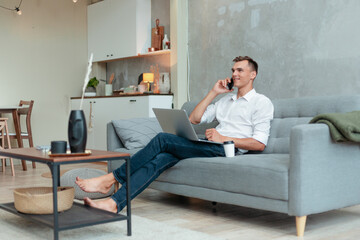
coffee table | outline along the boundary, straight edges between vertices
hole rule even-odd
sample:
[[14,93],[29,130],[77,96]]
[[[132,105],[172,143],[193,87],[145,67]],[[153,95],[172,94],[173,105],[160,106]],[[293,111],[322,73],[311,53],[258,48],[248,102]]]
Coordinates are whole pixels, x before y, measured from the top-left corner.
[[[131,237],[131,210],[130,187],[130,155],[126,153],[102,151],[98,150],[91,150],[91,154],[86,156],[76,156],[72,155],[61,157],[50,157],[47,152],[44,152],[35,148],[20,148],[16,149],[10,149],[0,150],[0,155],[15,158],[34,161],[47,164],[52,174],[53,200],[53,214],[42,215],[21,213],[16,210],[13,202],[10,203],[0,204],[0,208],[17,215],[45,225],[54,229],[54,239],[59,240],[59,231],[73,229],[98,224],[106,223],[123,220],[127,220],[127,235]],[[90,162],[119,160],[121,159],[125,160],[127,172],[126,178],[127,188],[126,195],[127,203],[127,214],[125,215],[117,214],[94,208],[74,202],[72,208],[66,211],[58,213],[57,211],[57,188],[60,184],[60,166],[66,164],[72,164]]]

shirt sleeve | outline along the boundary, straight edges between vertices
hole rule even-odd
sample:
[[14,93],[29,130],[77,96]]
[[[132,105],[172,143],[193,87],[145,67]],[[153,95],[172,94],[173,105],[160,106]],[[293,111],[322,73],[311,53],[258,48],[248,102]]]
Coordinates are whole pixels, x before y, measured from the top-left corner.
[[212,104],[208,106],[203,115],[201,119],[200,123],[209,123],[213,121],[215,119],[216,115],[216,108],[215,104]]
[[258,141],[264,144],[265,145],[267,145],[268,138],[270,134],[270,125],[271,121],[273,118],[274,108],[272,103],[268,98],[264,98],[258,103],[254,112],[253,117],[253,138]]

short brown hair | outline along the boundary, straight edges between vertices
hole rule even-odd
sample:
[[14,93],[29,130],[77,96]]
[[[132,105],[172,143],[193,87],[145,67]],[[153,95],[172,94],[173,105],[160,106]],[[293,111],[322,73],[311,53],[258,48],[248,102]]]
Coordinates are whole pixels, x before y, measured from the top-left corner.
[[234,57],[233,62],[238,62],[242,61],[247,60],[249,65],[252,69],[253,70],[257,73],[256,74],[258,73],[258,66],[257,62],[250,57],[248,56],[239,56],[235,58]]

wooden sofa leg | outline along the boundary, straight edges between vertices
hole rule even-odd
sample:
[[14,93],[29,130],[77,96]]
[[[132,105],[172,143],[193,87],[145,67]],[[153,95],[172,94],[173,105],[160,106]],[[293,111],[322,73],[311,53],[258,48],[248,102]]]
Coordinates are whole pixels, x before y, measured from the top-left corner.
[[304,235],[305,228],[306,222],[306,220],[307,216],[303,216],[299,217],[297,216],[295,217],[296,219],[296,224],[297,236],[299,237],[303,237]]

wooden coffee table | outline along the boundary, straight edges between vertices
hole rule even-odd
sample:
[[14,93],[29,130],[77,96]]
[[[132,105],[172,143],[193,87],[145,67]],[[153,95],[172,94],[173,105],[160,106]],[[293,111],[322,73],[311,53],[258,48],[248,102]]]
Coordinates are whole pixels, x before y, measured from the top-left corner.
[[[45,152],[38,150],[35,148],[20,148],[16,149],[10,149],[0,150],[0,155],[15,158],[33,161],[47,164],[52,174],[53,200],[53,214],[41,215],[20,213],[15,209],[13,201],[10,203],[0,204],[0,208],[20,216],[45,225],[54,229],[54,239],[58,240],[60,231],[84,227],[92,225],[105,223],[123,220],[127,220],[127,235],[131,237],[131,210],[130,187],[130,155],[126,153],[102,151],[98,150],[91,150],[91,154],[86,156],[77,156],[51,157]],[[106,161],[121,160],[121,159],[126,161],[126,165],[127,173],[126,177],[127,189],[127,216],[113,213],[90,207],[82,204],[74,203],[71,209],[60,213],[56,211],[58,203],[57,200],[57,188],[60,184],[60,165],[67,164],[72,164],[89,162]]]

